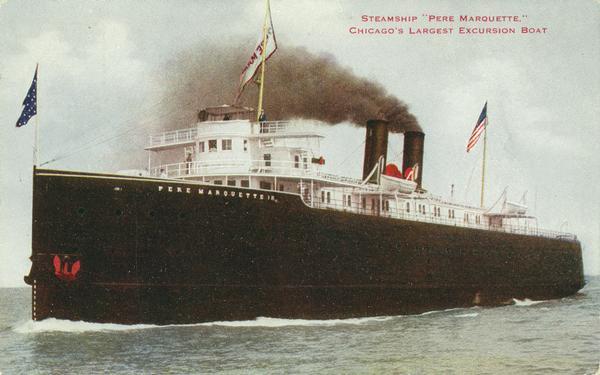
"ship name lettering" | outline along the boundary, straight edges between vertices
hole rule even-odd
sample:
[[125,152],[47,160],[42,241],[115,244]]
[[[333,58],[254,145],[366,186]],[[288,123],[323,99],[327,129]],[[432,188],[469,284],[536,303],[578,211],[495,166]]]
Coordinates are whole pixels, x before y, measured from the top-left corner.
[[[257,193],[241,192],[216,189],[214,191],[211,189],[206,190],[203,188],[198,188],[197,192],[200,195],[213,195],[218,196],[222,195],[226,197],[234,197],[250,199],[251,198],[255,199],[264,200],[277,201],[276,196],[271,194],[261,194]],[[163,191],[172,192],[177,192],[179,193],[184,192],[188,194],[192,194],[192,188],[188,187],[175,186],[177,187],[160,185],[159,184],[158,189],[159,192]]]

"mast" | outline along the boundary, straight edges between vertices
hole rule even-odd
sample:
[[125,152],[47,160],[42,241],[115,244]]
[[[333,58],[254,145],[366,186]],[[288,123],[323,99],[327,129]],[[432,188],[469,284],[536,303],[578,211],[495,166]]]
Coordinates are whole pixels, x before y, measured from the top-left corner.
[[261,74],[260,79],[259,94],[257,116],[257,121],[259,121],[261,116],[262,110],[263,94],[264,84],[266,55],[267,35],[267,23],[269,19],[270,14],[269,7],[269,0],[266,0],[266,5],[265,18],[263,26],[262,44],[261,59],[262,60],[261,65]]
[[[480,207],[483,208],[484,206],[484,197],[485,175],[486,157],[487,135],[487,125],[488,123],[487,120],[484,126],[484,141],[483,148],[482,169],[482,173],[481,190],[480,203]],[[486,104],[487,106],[487,101]]]

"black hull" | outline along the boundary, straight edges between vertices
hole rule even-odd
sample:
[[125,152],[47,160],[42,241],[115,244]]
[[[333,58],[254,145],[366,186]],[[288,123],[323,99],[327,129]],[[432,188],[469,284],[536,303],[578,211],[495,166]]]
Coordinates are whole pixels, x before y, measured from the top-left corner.
[[[513,298],[552,299],[575,294],[584,284],[580,243],[573,241],[527,236],[313,209],[306,206],[297,195],[154,179],[45,170],[36,170],[34,177],[32,268],[25,280],[33,286],[33,319],[38,320],[50,317],[100,322],[165,324],[252,319],[260,316],[314,319],[406,314],[446,308],[505,304]],[[53,259],[57,256],[64,262],[80,261],[81,267],[74,280],[65,280],[55,274]]]

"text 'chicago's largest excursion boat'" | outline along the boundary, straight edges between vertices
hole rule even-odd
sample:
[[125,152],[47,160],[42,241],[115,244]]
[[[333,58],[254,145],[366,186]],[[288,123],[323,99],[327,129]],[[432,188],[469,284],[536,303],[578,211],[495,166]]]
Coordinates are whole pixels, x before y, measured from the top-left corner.
[[[200,110],[198,121],[190,128],[150,136],[146,150],[150,153],[148,170],[113,174],[88,173],[34,168],[33,189],[32,268],[25,281],[32,286],[32,319],[56,318],[99,322],[164,324],[253,319],[259,316],[318,319],[407,314],[446,308],[506,304],[514,298],[544,300],[572,295],[584,286],[581,246],[574,235],[540,230],[524,205],[505,202],[497,213],[434,196],[422,188],[424,135],[421,131],[405,131],[402,167],[387,163],[388,122],[377,118],[366,123],[365,151],[362,180],[324,172],[320,129],[309,121],[268,121],[254,116],[262,111],[260,101],[257,111],[234,104]],[[255,53],[244,70],[250,80],[274,50],[268,44],[271,31],[266,20],[261,43]]]

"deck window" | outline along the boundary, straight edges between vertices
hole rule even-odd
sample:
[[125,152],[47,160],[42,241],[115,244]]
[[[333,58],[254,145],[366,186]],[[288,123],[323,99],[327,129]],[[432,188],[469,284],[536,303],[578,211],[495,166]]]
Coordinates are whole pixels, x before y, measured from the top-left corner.
[[328,204],[331,203],[331,193],[329,192],[327,192],[327,202]]
[[236,186],[236,180],[228,180],[227,183],[228,186]]
[[223,139],[222,142],[222,150],[232,150],[232,140],[230,139]]
[[267,167],[270,167],[271,165],[271,154],[263,154],[264,165]]
[[271,183],[269,182],[264,181],[260,181],[259,185],[260,189],[269,190],[271,190]]
[[364,197],[362,197],[361,201],[362,207],[362,209],[366,209],[366,198]]
[[323,191],[321,191],[321,202],[324,202],[325,200],[325,192]]
[[347,206],[350,207],[351,207],[351,195],[348,195],[347,198]]
[[240,182],[241,187],[247,187],[245,188],[249,187],[249,180],[241,180]]
[[295,155],[294,158],[294,168],[299,168],[299,163],[300,157],[297,155]]
[[199,152],[201,153],[205,152],[205,142],[203,141],[201,142],[199,142]]
[[249,140],[245,139],[243,141],[243,150],[246,152],[248,149],[248,141]]
[[410,202],[407,202],[406,205],[406,212],[409,213],[410,213]]
[[211,140],[209,140],[208,143],[209,152],[216,152],[217,150],[217,140],[215,139]]
[[222,180],[214,180],[213,183],[215,185],[221,185],[223,184]]

